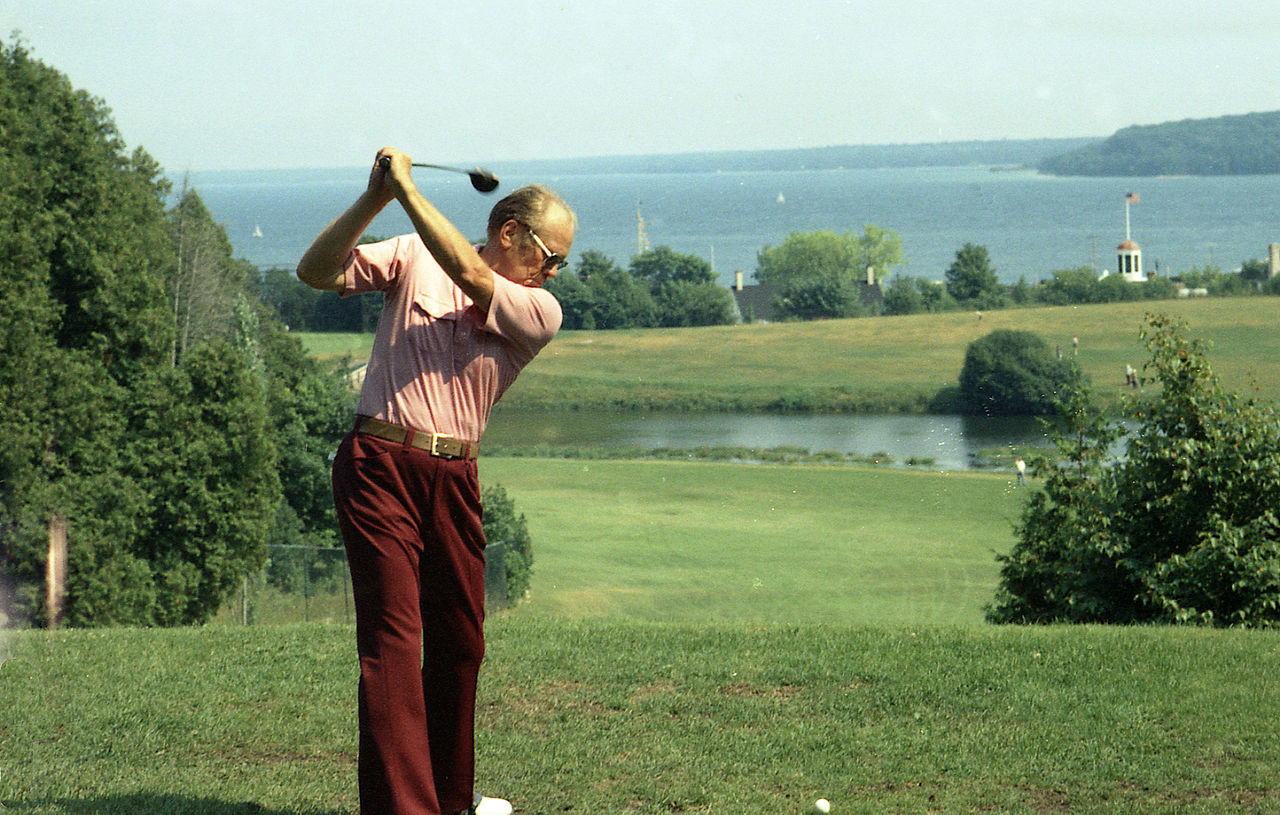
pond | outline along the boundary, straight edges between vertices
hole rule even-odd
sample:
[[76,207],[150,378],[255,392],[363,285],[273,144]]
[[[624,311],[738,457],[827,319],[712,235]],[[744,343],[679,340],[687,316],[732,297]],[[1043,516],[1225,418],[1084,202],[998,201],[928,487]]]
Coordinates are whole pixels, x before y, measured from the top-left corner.
[[737,447],[763,449],[782,447],[801,448],[812,453],[831,452],[861,456],[885,453],[894,464],[903,465],[911,458],[934,470],[970,470],[979,451],[1015,446],[1048,444],[1041,421],[1030,417],[971,417],[924,415],[774,415],[711,413],[627,413],[603,411],[547,411],[505,410],[496,408],[484,438],[485,447],[621,447],[660,448]]

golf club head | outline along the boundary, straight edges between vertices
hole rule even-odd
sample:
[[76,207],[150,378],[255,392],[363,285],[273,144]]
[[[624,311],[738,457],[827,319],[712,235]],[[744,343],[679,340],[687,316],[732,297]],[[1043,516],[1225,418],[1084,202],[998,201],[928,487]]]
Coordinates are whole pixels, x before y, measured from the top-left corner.
[[485,194],[492,193],[499,185],[499,181],[497,177],[488,171],[480,168],[476,168],[468,173],[473,187],[478,191]]

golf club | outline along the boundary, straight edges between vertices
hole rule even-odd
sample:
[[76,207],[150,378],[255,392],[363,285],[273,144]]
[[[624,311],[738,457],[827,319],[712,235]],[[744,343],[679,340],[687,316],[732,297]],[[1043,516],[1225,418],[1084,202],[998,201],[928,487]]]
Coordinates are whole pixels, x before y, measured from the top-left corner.
[[[469,170],[461,168],[440,165],[414,162],[411,166],[416,167],[424,167],[465,174],[469,176],[473,188],[482,193],[492,193],[499,185],[499,180],[490,172],[481,168],[476,168]],[[384,169],[388,169],[390,165],[390,159],[385,156],[379,159],[379,165]]]

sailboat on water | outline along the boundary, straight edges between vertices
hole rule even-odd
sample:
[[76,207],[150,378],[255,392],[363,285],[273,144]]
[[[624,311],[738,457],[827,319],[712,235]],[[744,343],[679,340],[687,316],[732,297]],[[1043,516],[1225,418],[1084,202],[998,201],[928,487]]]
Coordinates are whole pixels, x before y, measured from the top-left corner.
[[255,227],[251,236],[255,238],[260,238],[264,237],[263,233],[261,230],[260,225],[255,224]]

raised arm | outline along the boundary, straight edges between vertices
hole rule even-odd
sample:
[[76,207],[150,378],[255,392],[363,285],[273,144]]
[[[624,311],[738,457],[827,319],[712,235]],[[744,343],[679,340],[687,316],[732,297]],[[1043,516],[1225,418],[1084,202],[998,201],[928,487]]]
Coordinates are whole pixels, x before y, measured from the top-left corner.
[[458,231],[417,189],[411,177],[411,161],[409,156],[385,147],[379,154],[379,163],[384,157],[390,160],[389,169],[385,171],[385,184],[406,212],[427,249],[457,286],[487,314],[491,304],[494,290],[493,271],[477,252],[469,240]]
[[345,261],[374,218],[394,198],[385,182],[386,170],[375,164],[368,185],[357,201],[322,231],[303,255],[297,268],[297,275],[303,282],[317,289],[341,292],[344,284],[343,278]]

